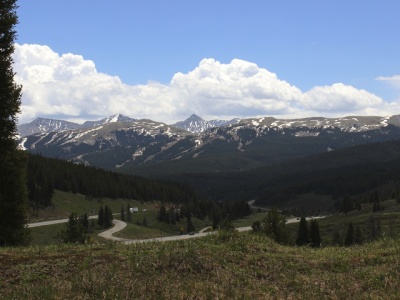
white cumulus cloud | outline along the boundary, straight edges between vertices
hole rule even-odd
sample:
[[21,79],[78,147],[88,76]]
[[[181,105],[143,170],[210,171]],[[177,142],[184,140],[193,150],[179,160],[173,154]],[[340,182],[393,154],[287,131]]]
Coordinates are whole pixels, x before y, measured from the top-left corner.
[[335,116],[355,114],[371,115],[369,114],[386,115],[399,109],[400,105],[396,103],[388,103],[372,93],[339,83],[328,86],[317,86],[306,92],[277,77],[277,75],[253,63],[234,58],[230,63],[224,64],[212,59],[203,59],[195,69],[187,73],[176,73],[168,84],[153,82],[141,85],[127,85],[117,77],[98,72],[93,61],[85,60],[82,56],[69,53],[60,55],[47,46],[37,45],[15,45],[14,66],[17,82],[23,85],[23,92],[20,123],[28,122],[39,116],[72,120],[96,119],[119,113],[136,118],[146,118],[171,123],[195,113],[205,118],[217,117],[222,118],[262,116],[271,116],[291,118],[310,116]]

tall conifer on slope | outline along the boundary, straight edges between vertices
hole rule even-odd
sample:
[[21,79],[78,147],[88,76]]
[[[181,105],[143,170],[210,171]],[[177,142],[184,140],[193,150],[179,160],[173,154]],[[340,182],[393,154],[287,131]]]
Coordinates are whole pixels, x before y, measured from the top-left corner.
[[14,41],[16,37],[16,32],[14,28],[18,22],[16,0],[2,0],[0,3],[0,246],[9,245],[23,245],[29,243],[29,232],[26,227],[27,219],[27,198],[26,175],[26,158],[23,152],[16,150],[16,144],[15,140],[17,115],[20,111],[21,97],[21,93],[22,87],[14,82],[14,72],[12,66],[13,62],[12,55],[14,51]]
[[311,220],[310,229],[310,238],[311,246],[314,247],[320,247],[322,242],[320,234],[319,226],[316,219],[312,219],[314,220]]
[[296,245],[301,246],[306,245],[308,244],[310,240],[310,236],[307,223],[306,218],[303,216],[300,221],[298,231],[298,235],[296,241]]
[[104,210],[102,205],[101,204],[98,214],[98,224],[100,227],[104,227]]

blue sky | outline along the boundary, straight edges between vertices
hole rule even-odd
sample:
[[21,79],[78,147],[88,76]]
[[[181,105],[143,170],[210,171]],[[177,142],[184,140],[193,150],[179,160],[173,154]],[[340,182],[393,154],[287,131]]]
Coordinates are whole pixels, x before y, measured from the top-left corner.
[[[309,1],[294,0],[272,1],[179,1],[151,0],[143,1],[67,0],[20,0],[17,48],[15,59],[19,82],[25,87],[20,122],[29,121],[37,116],[52,117],[80,121],[102,117],[119,112],[129,116],[171,122],[196,113],[206,118],[222,118],[272,115],[278,117],[303,117],[315,115],[338,116],[350,114],[400,114],[400,38],[400,0]],[[68,76],[49,70],[59,64],[68,65]],[[250,78],[246,75],[249,68],[257,69]],[[39,62],[33,58],[38,52],[43,61]],[[72,90],[83,89],[79,95]]]

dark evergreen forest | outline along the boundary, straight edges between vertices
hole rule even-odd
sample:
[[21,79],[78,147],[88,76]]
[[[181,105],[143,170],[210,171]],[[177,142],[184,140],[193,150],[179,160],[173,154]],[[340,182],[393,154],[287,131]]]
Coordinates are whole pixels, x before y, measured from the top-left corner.
[[195,192],[191,189],[182,184],[175,183],[158,180],[151,180],[140,177],[121,174],[105,170],[72,163],[61,160],[43,157],[39,155],[29,155],[27,170],[27,177],[29,193],[29,199],[32,205],[44,207],[51,205],[51,199],[55,189],[63,191],[82,194],[89,197],[98,198],[106,197],[114,199],[116,198],[135,199],[142,201],[148,201],[152,200],[166,202],[181,203],[197,197]]
[[227,217],[231,219],[241,218],[252,213],[249,205],[243,201],[217,201],[199,198],[193,189],[183,184],[128,175],[73,163],[57,159],[43,157],[39,155],[29,155],[27,167],[27,177],[30,205],[33,210],[51,206],[51,200],[55,189],[67,192],[78,193],[95,198],[112,198],[135,199],[141,201],[159,201],[163,203],[169,203],[180,204],[185,217],[193,216],[203,219],[207,217],[212,218],[214,227],[218,225],[220,221]]

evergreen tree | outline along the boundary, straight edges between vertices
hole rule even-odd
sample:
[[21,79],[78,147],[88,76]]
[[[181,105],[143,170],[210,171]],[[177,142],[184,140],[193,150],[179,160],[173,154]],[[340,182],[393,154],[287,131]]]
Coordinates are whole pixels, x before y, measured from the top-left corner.
[[217,207],[216,207],[212,210],[211,214],[212,222],[212,227],[213,229],[217,229],[219,224],[220,224],[221,220],[221,213],[219,208]]
[[12,55],[14,51],[14,41],[17,35],[14,28],[18,22],[16,0],[0,1],[0,98],[0,246],[9,245],[27,245],[30,241],[30,232],[26,227],[28,211],[27,198],[26,173],[26,155],[21,151],[17,151],[15,141],[17,113],[20,113],[21,95],[22,86],[17,85],[14,81],[13,60]]
[[377,218],[376,218],[372,216],[371,215],[366,229],[366,236],[367,240],[372,241],[376,240],[377,239],[381,236],[381,224],[379,215]]
[[220,228],[221,230],[230,231],[234,231],[235,229],[234,225],[232,223],[229,218],[230,217],[226,217],[220,224]]
[[353,202],[350,196],[346,194],[343,199],[341,210],[341,212],[346,213],[354,209],[353,204]]
[[125,221],[125,215],[124,208],[125,207],[121,206],[121,210],[120,217],[121,221]]
[[372,203],[376,203],[380,201],[380,198],[377,190],[376,190],[371,194],[370,198],[370,202]]
[[104,213],[104,222],[103,226],[104,228],[108,228],[112,226],[112,222],[113,218],[111,209],[106,205],[105,204]]
[[283,244],[287,244],[289,241],[289,234],[288,230],[285,225],[286,221],[284,216],[280,214],[276,208],[272,208],[272,209],[268,211],[267,217],[262,221],[261,227],[261,231],[263,232],[277,242]]
[[104,220],[105,222],[104,218],[105,214],[104,216],[104,210],[102,204],[101,206],[98,213],[98,224],[100,227],[104,227]]
[[132,222],[132,216],[130,204],[127,204],[127,217],[126,215],[127,222]]
[[373,201],[373,212],[376,212],[384,210],[383,206],[381,204],[379,196],[377,191],[375,191],[371,196],[371,201]]
[[85,243],[86,238],[85,233],[85,229],[82,223],[82,219],[77,217],[77,213],[71,213],[69,217],[68,223],[66,224],[66,228],[65,230],[61,230],[57,235],[57,239],[62,243]]
[[306,219],[303,215],[303,217],[301,217],[299,225],[297,238],[296,241],[296,245],[300,246],[307,245],[310,241],[310,236]]
[[251,225],[253,232],[260,232],[261,230],[261,222],[259,221],[255,221],[254,223],[253,221],[252,227]]
[[319,227],[318,223],[316,219],[312,219],[314,220],[311,220],[310,229],[310,238],[311,246],[314,247],[320,247],[321,245],[321,239]]
[[354,242],[354,227],[351,221],[348,226],[348,228],[346,234],[345,240],[344,242],[345,246],[351,246]]
[[86,234],[89,230],[89,218],[86,212],[80,219],[81,219],[82,225],[85,231]]
[[168,218],[165,206],[163,205],[165,204],[162,204],[159,210],[158,219],[161,222],[168,222]]
[[171,207],[168,211],[167,214],[168,222],[175,225],[176,223],[176,216],[175,209]]
[[195,228],[192,222],[190,215],[187,218],[187,233],[190,233],[194,231],[195,229]]
[[364,238],[360,227],[358,226],[356,226],[354,236],[354,243],[357,244],[361,245],[364,241]]
[[93,233],[92,232],[94,231],[95,227],[95,223],[94,219],[91,219],[89,232]]

